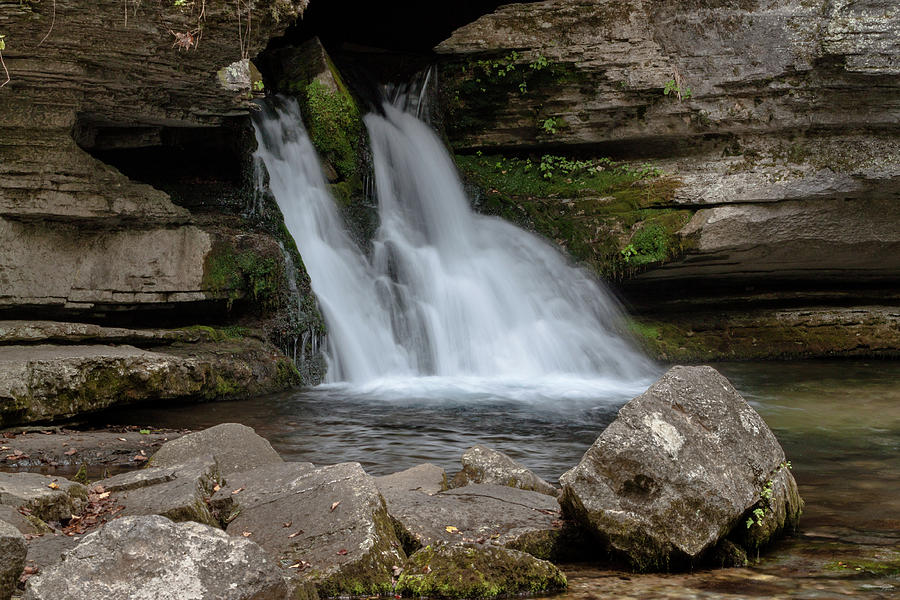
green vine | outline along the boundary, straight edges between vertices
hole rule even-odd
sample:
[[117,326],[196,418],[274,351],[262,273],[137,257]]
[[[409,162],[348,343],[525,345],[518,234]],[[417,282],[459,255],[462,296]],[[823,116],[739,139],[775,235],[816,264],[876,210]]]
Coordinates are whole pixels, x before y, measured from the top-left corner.
[[9,73],[2,55],[2,51],[6,49],[5,36],[6,35],[0,34],[0,66],[2,66],[6,77],[6,79],[1,85],[0,83],[0,88],[4,87],[8,83],[11,81]]

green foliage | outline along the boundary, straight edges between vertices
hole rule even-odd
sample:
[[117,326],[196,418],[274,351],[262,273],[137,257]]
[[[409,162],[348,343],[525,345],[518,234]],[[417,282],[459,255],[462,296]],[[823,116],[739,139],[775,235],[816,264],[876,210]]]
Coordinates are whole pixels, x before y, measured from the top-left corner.
[[281,302],[281,292],[285,284],[285,276],[283,263],[273,258],[263,258],[250,250],[236,252],[230,245],[222,245],[216,246],[207,258],[204,276],[204,286],[215,293],[228,293],[228,307],[230,308],[235,300],[245,295],[250,297],[264,308],[272,310],[277,309]]
[[620,251],[624,260],[631,265],[637,266],[664,261],[668,257],[670,245],[669,235],[664,228],[657,224],[649,224],[638,230],[633,236],[630,243]]
[[304,113],[307,118],[310,137],[319,154],[327,159],[344,179],[348,179],[356,173],[358,163],[356,149],[361,131],[359,113],[355,103],[349,93],[342,90],[334,91],[321,82],[314,80],[306,88],[305,99],[306,109]]
[[545,133],[552,134],[557,133],[557,129],[559,122],[556,118],[550,117],[540,122],[541,127]]
[[261,80],[257,80],[252,83],[252,87],[254,91],[258,92],[262,92],[265,91],[265,85],[263,81]]
[[679,100],[689,99],[692,95],[692,90],[688,87],[684,86],[684,87],[678,85],[674,79],[670,79],[665,83],[663,91],[664,95],[668,96],[673,94],[676,95]]
[[173,5],[174,6],[179,7],[183,7],[187,5],[187,0],[174,0]]
[[5,39],[6,35],[0,34],[0,51],[5,50],[6,48]]

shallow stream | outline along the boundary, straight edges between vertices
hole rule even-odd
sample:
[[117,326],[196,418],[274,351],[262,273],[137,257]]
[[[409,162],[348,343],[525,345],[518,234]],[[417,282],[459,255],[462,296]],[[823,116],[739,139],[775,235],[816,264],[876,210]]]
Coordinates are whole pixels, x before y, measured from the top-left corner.
[[[900,598],[900,361],[800,361],[757,363],[721,363],[716,365],[761,414],[782,442],[806,504],[799,535],[779,543],[749,568],[670,575],[638,575],[583,566],[568,567],[571,587],[565,598],[584,600],[595,598],[805,598]],[[384,474],[429,461],[444,467],[452,475],[465,448],[480,442],[508,453],[551,482],[576,462],[627,399],[643,391],[651,381],[624,384],[615,381],[566,379],[523,382],[434,378],[423,380],[388,380],[362,388],[335,385],[262,397],[250,400],[178,407],[132,408],[103,415],[104,423],[138,424],[156,427],[201,428],[232,420],[252,426],[288,460],[306,460],[316,463],[360,461],[371,474]]]

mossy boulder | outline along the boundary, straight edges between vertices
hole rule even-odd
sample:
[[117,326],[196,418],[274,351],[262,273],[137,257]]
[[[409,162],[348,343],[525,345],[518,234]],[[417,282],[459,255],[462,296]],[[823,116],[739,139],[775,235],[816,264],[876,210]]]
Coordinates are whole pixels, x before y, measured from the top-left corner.
[[710,367],[675,367],[666,373],[643,394],[629,401],[619,412],[617,419],[599,436],[578,465],[560,477],[564,492],[560,500],[564,513],[598,538],[609,550],[642,571],[686,568],[702,563],[711,549],[736,528],[746,528],[746,515],[765,501],[767,507],[756,514],[761,517],[771,510],[775,518],[763,521],[753,533],[753,546],[765,545],[787,525],[796,525],[800,502],[780,444],[763,420],[722,375]]
[[457,473],[452,482],[453,487],[462,487],[471,483],[484,483],[507,486],[546,494],[555,497],[560,491],[536,475],[526,467],[503,453],[479,444],[468,449],[463,455],[461,461],[464,469]]
[[543,594],[562,591],[568,587],[565,575],[553,564],[525,553],[487,544],[429,545],[413,554],[405,564],[397,582],[396,593],[404,596],[458,599],[489,599],[527,594]]
[[87,499],[87,490],[84,486],[61,477],[54,477],[33,473],[0,473],[0,504],[26,510],[31,514],[44,521],[59,521],[67,519],[81,510]]

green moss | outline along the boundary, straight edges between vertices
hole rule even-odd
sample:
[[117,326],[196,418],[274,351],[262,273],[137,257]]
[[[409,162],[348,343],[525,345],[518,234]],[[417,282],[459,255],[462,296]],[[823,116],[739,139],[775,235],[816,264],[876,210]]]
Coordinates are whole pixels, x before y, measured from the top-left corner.
[[495,155],[456,155],[457,163],[465,178],[484,191],[477,207],[483,212],[504,217],[555,242],[575,258],[606,278],[619,279],[631,276],[652,265],[671,260],[683,252],[688,244],[675,233],[686,224],[694,212],[670,207],[672,195],[680,184],[676,179],[664,176],[651,165],[633,166],[604,159],[577,160],[559,156],[524,158]]
[[851,575],[863,575],[885,577],[894,577],[900,575],[900,554],[896,553],[889,553],[882,560],[874,559],[866,559],[858,557],[846,558],[842,560],[833,561],[825,564],[824,568],[830,571],[843,573]]
[[284,389],[302,385],[303,381],[302,377],[297,368],[291,361],[281,357],[276,364],[276,371],[275,382],[278,387]]
[[217,240],[205,260],[202,286],[216,294],[227,296],[229,309],[235,300],[243,298],[252,298],[263,310],[276,310],[283,300],[282,293],[286,286],[285,272],[283,262],[272,257],[261,257],[251,250],[238,251],[228,243]]
[[566,578],[553,564],[539,560],[527,554],[492,546],[454,545],[436,547],[428,546],[415,553],[407,562],[398,580],[396,591],[400,595],[417,597],[485,599],[526,594],[537,594],[564,590],[567,586]]
[[361,123],[358,108],[349,93],[342,89],[334,91],[318,80],[313,80],[305,89],[305,115],[308,126],[310,138],[319,154],[331,163],[342,178],[348,180],[356,174],[358,163],[357,148],[361,132]]

